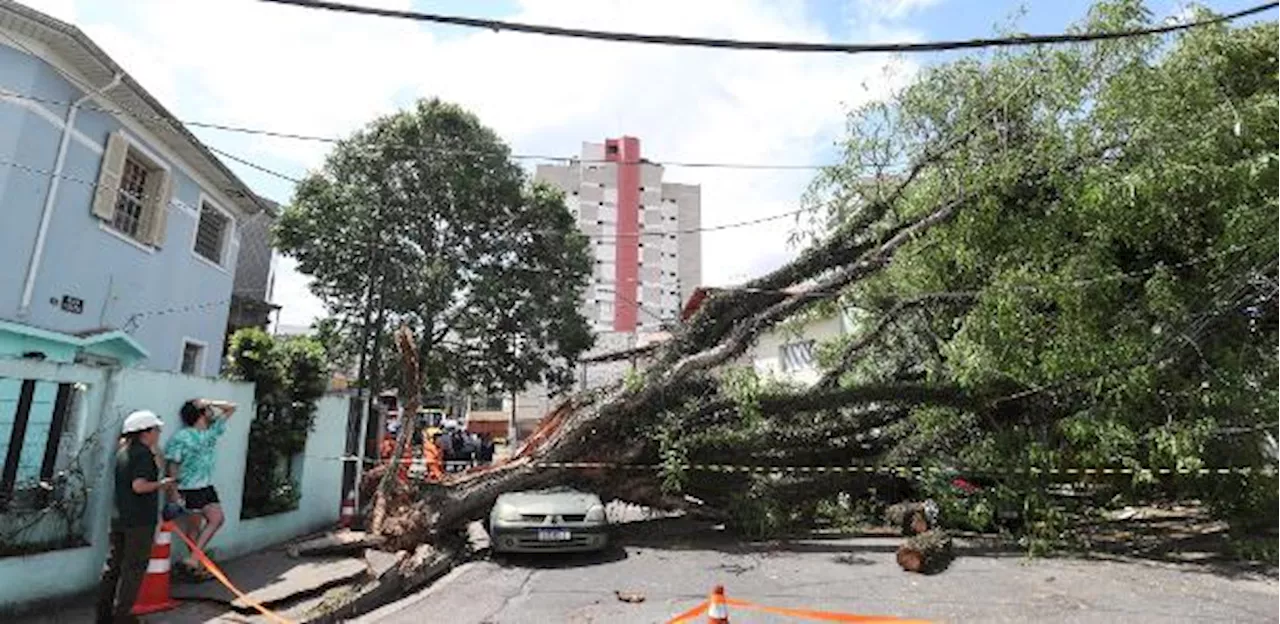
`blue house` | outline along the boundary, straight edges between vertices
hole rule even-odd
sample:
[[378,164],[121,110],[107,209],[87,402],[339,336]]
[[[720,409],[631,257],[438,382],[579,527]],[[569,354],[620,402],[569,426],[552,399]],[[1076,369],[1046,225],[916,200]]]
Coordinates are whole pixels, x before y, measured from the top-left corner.
[[77,28],[9,0],[0,0],[0,268],[0,357],[14,355],[55,361],[117,356],[118,364],[200,375],[217,375],[234,287],[241,225],[266,207],[254,193],[135,80]]

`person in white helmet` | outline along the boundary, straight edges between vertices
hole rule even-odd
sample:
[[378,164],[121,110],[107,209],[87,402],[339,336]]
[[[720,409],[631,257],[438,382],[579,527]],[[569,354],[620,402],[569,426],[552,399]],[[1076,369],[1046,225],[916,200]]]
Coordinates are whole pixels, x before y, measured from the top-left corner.
[[163,421],[154,413],[145,409],[130,413],[124,420],[119,448],[115,458],[115,481],[114,510],[109,537],[110,551],[100,580],[96,608],[97,623],[138,621],[131,613],[148,566],[151,544],[157,522],[159,490],[172,486],[173,480],[167,477],[161,478],[156,453]]

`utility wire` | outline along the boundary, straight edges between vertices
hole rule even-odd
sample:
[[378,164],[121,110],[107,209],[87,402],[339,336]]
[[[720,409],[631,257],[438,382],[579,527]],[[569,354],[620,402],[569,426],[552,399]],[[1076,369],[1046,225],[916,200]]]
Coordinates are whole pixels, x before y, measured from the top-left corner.
[[221,156],[254,169],[296,184],[302,184],[302,179],[284,174],[256,163],[214,147],[210,146],[206,146],[211,151]]
[[[664,167],[706,169],[775,170],[788,171],[820,170],[832,165],[822,164],[768,163],[663,160],[648,159],[617,161],[545,154],[514,153],[507,156],[513,160],[595,165],[600,164],[650,164]],[[333,144],[337,144],[346,140],[338,137],[284,132],[266,129],[212,122],[179,119],[180,123],[192,127],[276,138]],[[166,116],[100,106],[90,103],[83,103],[79,108],[113,115],[126,114],[145,119],[167,122],[173,121]],[[392,146],[409,147],[426,153],[448,156],[488,156],[489,152],[464,149],[441,148],[429,146],[411,146],[393,143]],[[46,104],[52,106],[70,106],[72,102],[4,89],[0,89],[0,98],[14,98]],[[212,151],[280,178],[297,183],[297,178],[267,169],[223,151],[207,146]]]
[[261,0],[267,2],[330,11],[404,19],[498,31],[506,31],[603,41],[739,50],[862,54],[867,53],[914,53],[997,47],[1007,47],[1046,44],[1079,43],[1163,34],[1226,22],[1275,8],[1280,2],[1272,2],[1232,13],[1194,22],[1153,27],[1094,33],[1067,33],[921,42],[846,43],[787,42],[661,35],[573,28],[370,7],[318,0]]
[[[720,224],[704,227],[680,229],[668,231],[650,231],[633,233],[591,235],[583,234],[587,239],[603,243],[649,237],[664,237],[707,232],[713,232],[751,226],[796,216],[812,209],[805,208],[749,220]],[[63,174],[56,174],[52,171],[31,167],[18,162],[0,159],[0,166],[8,166],[30,174],[59,178],[66,181],[94,188],[98,186],[97,182]],[[246,165],[284,178],[296,183],[300,181],[212,147],[208,147],[212,151]]]
[[[959,300],[978,296],[989,290],[999,291],[1004,290],[1037,292],[1052,288],[1078,288],[1106,282],[1131,280],[1150,276],[1159,271],[1184,268],[1241,252],[1251,248],[1247,245],[1233,245],[1225,249],[1207,253],[1182,262],[1171,264],[1161,264],[1139,271],[1113,273],[1073,280],[1049,281],[1045,284],[1003,285],[992,285],[984,289],[976,290],[947,291],[926,294],[930,297]],[[815,292],[800,290],[770,289],[730,286],[723,287],[705,286],[705,290],[718,292],[763,294],[781,296],[820,299],[837,298],[843,295],[841,291],[829,291]],[[606,293],[611,291],[599,290]]]

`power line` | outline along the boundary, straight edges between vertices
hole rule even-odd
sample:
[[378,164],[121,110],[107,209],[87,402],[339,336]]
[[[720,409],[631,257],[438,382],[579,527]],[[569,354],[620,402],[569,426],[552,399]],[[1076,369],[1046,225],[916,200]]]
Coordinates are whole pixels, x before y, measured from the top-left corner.
[[[634,161],[615,161],[604,159],[588,159],[572,156],[526,153],[514,153],[508,155],[512,160],[549,162],[569,164],[650,164],[664,167],[706,169],[769,170],[795,171],[818,170],[831,166],[826,164],[766,163],[700,161],[643,159]],[[179,119],[179,123],[192,127],[267,137],[332,144],[342,143],[344,139],[338,137],[285,132],[259,128],[221,123]],[[425,153],[449,156],[486,156],[490,153],[475,150],[443,148],[392,143],[390,145],[400,147],[412,147]],[[113,115],[126,114],[140,118],[168,122],[173,120],[163,115],[149,114],[83,103],[79,108]],[[0,98],[6,97],[42,103],[52,106],[70,106],[73,102],[2,89],[0,89]],[[209,147],[211,151],[286,180],[297,182],[297,178],[267,169],[221,150]]]
[[[1041,291],[1051,288],[1077,288],[1105,282],[1130,280],[1150,276],[1161,270],[1185,268],[1250,249],[1249,245],[1233,245],[1225,249],[1207,253],[1182,262],[1170,264],[1162,264],[1138,271],[1113,273],[1073,280],[1053,281],[1043,284],[1010,285],[1006,286],[994,285],[982,290],[966,290],[929,293],[929,297],[960,299],[979,296],[988,290]],[[842,292],[813,292],[800,290],[774,289],[729,286],[725,287],[717,287],[707,286],[703,289],[715,292],[744,293],[820,299],[841,297]]]
[[[648,237],[664,237],[707,232],[713,232],[752,226],[795,216],[817,208],[805,208],[738,222],[733,222],[704,227],[680,229],[668,231],[651,231],[634,233],[590,235],[582,234],[589,240],[598,241],[602,243]],[[96,182],[29,166],[13,161],[0,159],[0,166],[8,166],[33,175],[40,175],[59,178],[66,181],[94,188],[98,186]],[[210,150],[246,165],[284,178],[296,183],[300,181],[209,146]]]
[[262,0],[268,2],[331,11],[404,19],[498,31],[505,31],[603,41],[739,50],[862,54],[867,53],[912,53],[1045,44],[1082,43],[1170,33],[1230,21],[1277,7],[1280,2],[1273,2],[1225,15],[1188,23],[1097,33],[1069,33],[923,42],[842,43],[789,42],[674,36],[573,28],[360,6],[321,0]]
[[295,184],[301,184],[302,180],[279,172],[225,151],[211,146],[207,146],[209,150],[221,156],[254,169],[277,177],[291,182]]

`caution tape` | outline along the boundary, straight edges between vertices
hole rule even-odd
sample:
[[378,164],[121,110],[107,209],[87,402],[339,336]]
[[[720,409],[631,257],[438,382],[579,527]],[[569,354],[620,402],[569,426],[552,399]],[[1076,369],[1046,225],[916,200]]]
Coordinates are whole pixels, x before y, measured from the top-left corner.
[[[851,474],[896,474],[902,476],[948,474],[1052,476],[1174,475],[1217,476],[1233,475],[1274,477],[1278,475],[1277,467],[1271,465],[1256,467],[1249,466],[1208,468],[1124,466],[1120,467],[1065,467],[953,468],[929,466],[852,464],[846,465],[799,466],[690,463],[678,466],[684,470],[719,473],[747,473],[770,474],[774,473]],[[638,464],[614,462],[532,462],[531,467],[545,469],[616,470],[656,471],[664,467],[659,464]],[[422,458],[410,460],[372,460],[355,456],[341,456],[329,457],[307,456],[308,458],[349,462],[363,462],[367,464],[398,463],[422,463]],[[459,465],[471,462],[455,461],[445,463]],[[472,464],[478,467],[490,464]]]
[[[849,622],[865,624],[928,624],[927,620],[904,619],[891,616],[873,615],[865,615],[837,612],[767,606],[737,599],[725,598],[725,602],[728,606],[795,618],[831,622]],[[691,621],[708,611],[709,602],[705,601],[692,608],[673,617],[666,624],[678,624]]]
[[[923,466],[868,465],[792,466],[690,463],[679,466],[685,470],[721,473],[816,473],[852,473],[913,475],[936,474],[971,474],[1048,476],[1063,475],[1075,476],[1088,475],[1231,475],[1235,474],[1246,475],[1277,476],[1276,466],[1208,468],[1124,467],[1074,468],[1041,468],[1037,467],[996,469],[951,468]],[[603,462],[535,462],[534,467],[549,469],[604,469],[627,470],[658,470],[662,465],[652,464],[634,464]]]
[[186,544],[196,558],[210,573],[215,579],[240,599],[259,612],[268,619],[278,624],[295,624],[294,622],[276,614],[248,596],[234,585],[220,568],[198,547],[194,541],[174,525],[173,530]]

